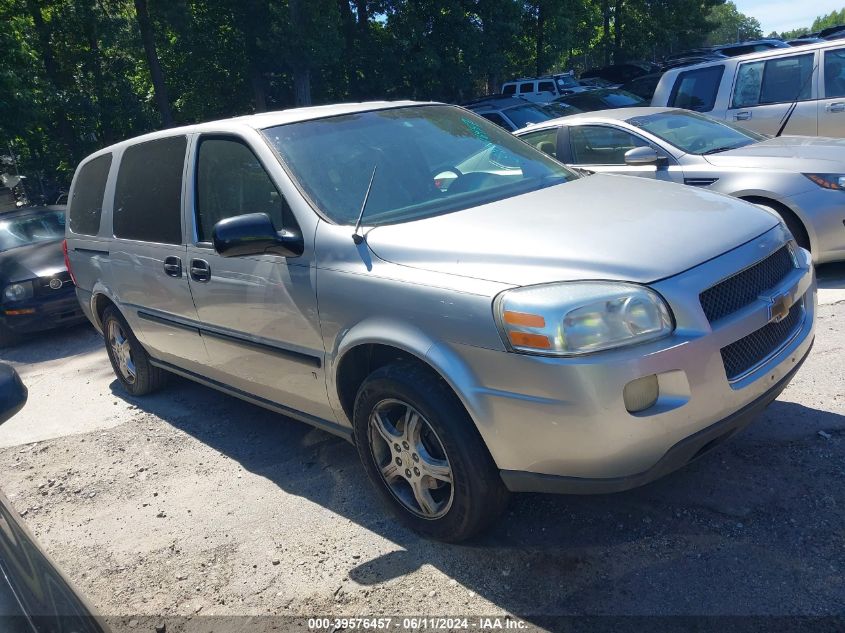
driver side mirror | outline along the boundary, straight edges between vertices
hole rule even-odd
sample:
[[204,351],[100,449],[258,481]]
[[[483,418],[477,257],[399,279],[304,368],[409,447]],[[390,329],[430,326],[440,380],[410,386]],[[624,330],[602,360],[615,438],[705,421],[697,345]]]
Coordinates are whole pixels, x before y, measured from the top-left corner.
[[274,254],[286,257],[298,257],[304,252],[304,240],[298,231],[288,230],[276,231],[270,217],[265,213],[252,213],[223,219],[216,223],[213,229],[213,243],[215,251],[223,257],[233,257],[253,255]]
[[636,147],[629,150],[625,153],[624,158],[626,165],[631,166],[645,166],[652,165],[656,166],[662,163],[666,157],[661,157],[654,148],[647,146]]
[[23,384],[17,372],[12,366],[5,363],[0,363],[0,424],[4,423],[13,416],[23,407],[27,400],[28,394],[27,388]]

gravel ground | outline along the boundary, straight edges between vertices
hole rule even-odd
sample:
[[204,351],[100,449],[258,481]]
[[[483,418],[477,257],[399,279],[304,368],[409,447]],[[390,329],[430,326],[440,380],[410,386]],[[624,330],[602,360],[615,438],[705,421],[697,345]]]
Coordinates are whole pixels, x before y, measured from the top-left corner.
[[99,336],[88,327],[52,334],[2,353],[18,367],[30,388],[30,403],[0,434],[0,478],[3,488],[47,551],[102,614],[119,616],[258,615],[435,615],[512,614],[536,623],[543,615],[845,615],[845,303],[820,306],[816,347],[791,385],[751,428],[692,465],[647,487],[625,493],[594,497],[518,496],[495,528],[471,545],[453,546],[422,540],[393,521],[367,482],[352,446],[330,435],[178,378],[154,396],[136,400],[124,395],[111,373]]

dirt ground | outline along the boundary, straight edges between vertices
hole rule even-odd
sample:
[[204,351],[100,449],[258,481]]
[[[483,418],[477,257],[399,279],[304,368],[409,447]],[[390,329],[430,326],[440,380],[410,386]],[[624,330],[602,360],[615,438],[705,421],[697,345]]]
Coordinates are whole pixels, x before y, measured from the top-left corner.
[[634,491],[601,497],[518,496],[495,528],[471,545],[454,546],[422,540],[396,523],[369,486],[352,446],[335,437],[175,377],[163,392],[136,401],[123,393],[110,370],[100,337],[88,326],[48,335],[1,353],[19,369],[30,390],[30,401],[17,417],[0,429],[0,485],[48,552],[102,614],[119,616],[258,615],[506,615],[539,622],[547,615],[845,615],[845,303],[836,295],[819,308],[816,348],[791,385],[751,428],[692,465],[656,483]]

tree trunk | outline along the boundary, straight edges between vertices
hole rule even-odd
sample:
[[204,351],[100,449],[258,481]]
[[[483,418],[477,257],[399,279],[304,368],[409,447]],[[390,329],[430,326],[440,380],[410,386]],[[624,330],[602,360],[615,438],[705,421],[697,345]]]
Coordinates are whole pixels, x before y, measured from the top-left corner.
[[337,0],[344,40],[346,67],[348,75],[349,90],[353,99],[360,99],[362,95],[361,84],[359,75],[360,65],[360,60],[356,44],[356,23],[355,18],[352,12],[349,0]]
[[171,127],[175,124],[169,100],[164,74],[160,64],[155,41],[153,29],[149,16],[146,0],[134,0],[136,18],[141,35],[147,61],[153,85],[156,103],[164,127]]
[[619,64],[625,62],[622,58],[622,49],[624,21],[623,11],[624,9],[624,0],[615,0],[614,19],[614,47],[613,60],[614,64]]
[[[294,91],[295,105],[300,106],[311,105],[311,101],[310,68],[308,64],[307,59],[302,53],[302,47],[300,47],[300,51],[291,62],[294,75]],[[296,33],[306,33],[304,18],[302,11],[302,0],[289,0],[289,7],[291,24]]]
[[104,78],[102,70],[102,59],[99,47],[96,17],[93,6],[89,4],[85,8],[84,30],[86,39],[89,46],[90,54],[88,61],[94,81],[94,89],[96,100],[98,121],[101,140],[104,144],[111,144],[113,140],[113,134],[107,101],[104,88]]
[[545,69],[544,59],[546,15],[544,6],[544,2],[540,0],[537,4],[536,39],[535,59],[536,69],[536,76],[541,76]]
[[610,19],[609,0],[602,0],[603,30],[602,38],[604,50],[604,62],[605,66],[610,65]]

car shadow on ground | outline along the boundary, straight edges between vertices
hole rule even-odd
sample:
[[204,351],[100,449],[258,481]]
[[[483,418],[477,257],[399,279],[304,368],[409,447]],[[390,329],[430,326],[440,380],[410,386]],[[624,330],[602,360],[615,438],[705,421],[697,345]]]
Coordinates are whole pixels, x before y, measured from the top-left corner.
[[32,333],[22,337],[11,345],[0,349],[0,360],[22,364],[31,364],[55,360],[80,355],[94,351],[102,347],[102,338],[90,324],[86,322],[75,326],[41,332]]
[[[779,400],[748,430],[678,472],[648,486],[624,493],[591,497],[536,495],[515,496],[506,514],[487,533],[468,544],[450,545],[425,540],[396,523],[367,481],[353,446],[331,435],[187,381],[176,378],[161,394],[131,401],[293,495],[301,496],[399,545],[403,549],[351,565],[347,575],[360,586],[372,586],[410,573],[427,563],[505,611],[539,623],[547,615],[610,614],[616,615],[719,614],[825,614],[845,612],[842,533],[845,417]],[[170,402],[174,399],[205,412],[201,415],[173,415]],[[128,399],[115,381],[112,386],[115,395]]]

